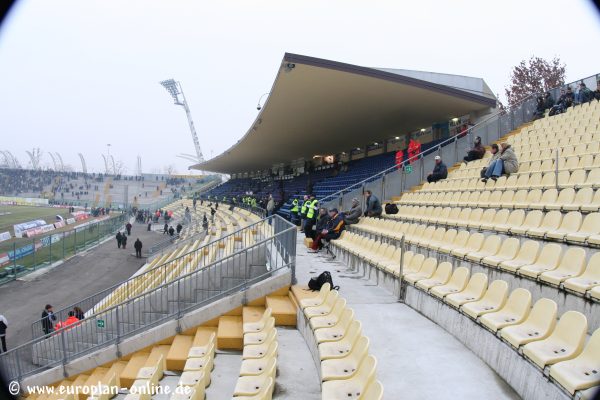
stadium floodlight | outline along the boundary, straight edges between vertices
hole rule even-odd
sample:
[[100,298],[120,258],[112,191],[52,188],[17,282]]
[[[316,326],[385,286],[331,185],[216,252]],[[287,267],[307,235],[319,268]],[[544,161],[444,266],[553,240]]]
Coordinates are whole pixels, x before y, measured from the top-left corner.
[[270,92],[267,92],[260,96],[260,97],[257,104],[257,110],[261,110],[262,107],[261,102],[264,97],[270,94]]
[[175,105],[182,106],[185,110],[194,145],[196,154],[193,162],[199,163],[204,162],[204,158],[200,146],[195,127],[188,104],[183,91],[181,84],[173,79],[168,79],[160,82],[161,85],[166,89],[173,99]]

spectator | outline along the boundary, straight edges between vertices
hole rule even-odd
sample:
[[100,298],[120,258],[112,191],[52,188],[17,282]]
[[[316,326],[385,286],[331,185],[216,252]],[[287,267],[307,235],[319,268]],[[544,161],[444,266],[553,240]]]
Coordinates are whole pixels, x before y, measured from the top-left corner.
[[545,113],[545,109],[546,109],[544,100],[542,96],[538,96],[536,100],[536,110],[533,115],[533,119],[535,120],[543,117]]
[[168,232],[170,236],[174,236],[175,230],[172,226],[170,226]]
[[126,227],[127,235],[130,236],[131,234],[132,225],[129,221],[126,225]]
[[592,92],[594,100],[600,101],[600,80],[597,84],[597,87],[595,91],[593,92]]
[[544,98],[544,105],[545,109],[544,112],[547,108],[548,110],[550,109],[554,106],[555,102],[550,92],[546,92]]
[[208,225],[209,227],[207,216],[206,218],[206,214],[204,214],[203,219],[202,225],[203,229],[205,232],[206,234],[208,231]]
[[4,315],[0,314],[0,336],[1,352],[7,352],[6,339],[6,330],[8,326],[8,324],[7,320]]
[[119,250],[121,247],[123,238],[124,234],[123,236],[120,231],[116,234],[116,237],[117,243]]
[[163,234],[169,233],[168,232],[169,227],[168,223],[165,223],[163,229]]
[[585,83],[584,82],[580,82],[579,86],[579,90],[575,98],[576,102],[577,103],[581,104],[589,102],[592,98],[592,92],[587,87]]
[[303,200],[300,211],[300,219],[301,223],[300,226],[301,230],[299,231],[304,232],[304,225],[305,227],[307,209],[309,205],[309,199],[308,195],[304,195]]
[[152,222],[149,222],[147,226],[147,231],[151,231],[152,226]]
[[56,317],[53,312],[53,308],[51,304],[47,304],[44,309],[44,310],[41,315],[43,332],[47,335],[51,333],[54,329],[54,322],[56,321]]
[[366,190],[366,209],[364,213],[365,216],[374,217],[380,217],[382,213],[382,208],[380,200],[374,195],[373,195],[371,190]]
[[62,327],[66,327],[77,323],[79,320],[75,315],[74,311],[69,311],[68,313],[68,317],[64,322],[62,325]]
[[440,180],[448,178],[447,177],[448,173],[446,165],[442,161],[440,156],[436,156],[435,159],[435,165],[433,170],[431,174],[428,175],[427,180],[429,183],[436,182]]
[[268,217],[272,215],[273,215],[273,213],[275,206],[274,200],[272,194],[269,194],[269,196],[268,201],[266,206],[267,216]]
[[179,235],[183,228],[182,224],[180,223],[178,223],[176,227],[177,236],[178,235]]
[[519,167],[517,157],[511,146],[506,142],[501,143],[501,150],[497,152],[498,156],[494,159],[490,163],[486,169],[483,181],[486,182],[491,177],[494,181],[503,174],[510,174],[518,172]]
[[361,215],[362,214],[362,210],[361,205],[358,199],[359,198],[353,198],[352,201],[352,205],[349,211],[345,212],[343,212],[344,216],[344,224],[346,225],[350,225],[358,223]]
[[317,214],[317,208],[318,200],[316,200],[314,195],[311,195],[308,201],[305,224],[304,229],[305,237],[310,238],[314,238],[313,229],[316,222]]
[[134,244],[134,248],[136,252],[136,258],[140,258],[142,257],[141,253],[143,245],[139,238],[137,238]]
[[317,232],[321,232],[325,229],[327,228],[327,224],[330,218],[329,217],[327,209],[325,207],[321,207],[317,216],[316,222],[315,229],[312,233],[311,239],[314,241],[316,239],[317,233]]
[[492,156],[489,161],[487,167],[482,168],[480,175],[481,175],[482,180],[485,178],[488,170],[495,165],[495,161],[499,158],[500,155],[499,150],[499,146],[495,143],[494,142],[491,146],[491,152]]
[[464,157],[464,162],[467,163],[471,161],[482,159],[485,154],[486,151],[484,147],[481,142],[481,139],[478,135],[475,139],[474,145],[472,149],[468,151],[467,156]]
[[573,95],[572,91],[570,87],[568,87],[566,93],[564,89],[561,90],[561,94],[556,104],[550,109],[549,116],[552,116],[561,113],[565,112],[568,107],[572,106],[573,102]]
[[322,240],[328,241],[339,238],[340,234],[344,227],[344,222],[341,216],[336,208],[329,209],[329,219],[326,225],[326,228],[319,232],[316,237],[312,244],[312,252],[318,252],[323,246]]
[[122,248],[125,249],[126,249],[127,239],[127,237],[124,233],[122,236]]
[[81,308],[76,306],[73,311],[75,316],[78,320],[83,320],[85,317],[85,315],[82,309]]

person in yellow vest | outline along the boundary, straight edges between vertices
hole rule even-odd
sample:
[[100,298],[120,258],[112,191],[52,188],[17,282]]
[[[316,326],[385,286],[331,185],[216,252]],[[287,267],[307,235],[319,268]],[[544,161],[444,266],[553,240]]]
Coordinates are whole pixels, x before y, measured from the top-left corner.
[[304,224],[305,226],[307,208],[309,204],[309,199],[308,195],[304,195],[303,200],[303,202],[300,209],[300,224],[301,232],[304,232]]
[[308,238],[313,238],[313,228],[315,224],[318,211],[318,200],[312,194],[307,202],[308,203],[307,207],[306,218],[304,229],[305,236]]
[[291,216],[291,221],[295,224],[298,219],[299,206],[299,202],[297,198],[294,198],[292,201],[292,206],[290,210]]

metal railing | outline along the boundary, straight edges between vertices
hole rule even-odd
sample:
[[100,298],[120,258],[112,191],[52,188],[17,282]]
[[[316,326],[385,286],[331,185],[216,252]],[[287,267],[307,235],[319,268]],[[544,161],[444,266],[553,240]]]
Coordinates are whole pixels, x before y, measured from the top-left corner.
[[[236,248],[245,248],[250,246],[265,235],[266,231],[262,228],[271,221],[262,221],[256,222],[238,230],[215,239],[212,235],[197,247],[184,252],[184,246],[179,246],[171,252],[157,257],[156,261],[150,262],[148,270],[142,270],[137,274],[122,282],[118,283],[56,311],[55,315],[58,321],[64,321],[68,316],[68,312],[78,307],[90,314],[105,305],[119,300],[124,301],[129,298],[151,289],[152,284],[156,285],[177,279],[177,274],[181,274],[187,270],[200,268],[208,264],[221,253],[230,252]],[[32,339],[44,336],[43,323],[41,319],[32,323],[31,329],[32,333]],[[192,261],[195,265],[191,265]]]
[[[319,203],[326,207],[337,207],[345,210],[350,208],[352,197],[362,197],[367,185],[370,190],[383,201],[388,194],[393,193],[399,194],[411,187],[421,183],[434,166],[434,156],[439,155],[447,162],[457,163],[465,153],[465,149],[472,146],[474,137],[480,136],[483,143],[490,143],[498,140],[505,135],[523,124],[532,120],[536,105],[536,94],[531,94],[521,100],[509,110],[497,112],[484,118],[475,125],[468,128],[466,134],[462,133],[449,138],[417,155],[410,158],[397,165],[387,168],[369,177],[327,196],[320,199]],[[596,74],[549,90],[555,100],[559,97],[561,89],[578,83],[583,80],[590,89],[596,85]]]
[[6,253],[11,263],[0,269],[0,283],[14,280],[41,268],[46,267],[58,261],[66,259],[82,251],[97,245],[106,238],[113,235],[117,230],[121,229],[129,216],[125,213],[114,213],[118,214],[102,221],[92,222],[61,232],[38,236],[28,239],[19,239],[10,244],[0,244],[0,253]]
[[182,275],[172,281],[163,283],[150,291],[143,293],[90,315],[76,324],[57,330],[43,337],[35,339],[5,353],[0,354],[0,363],[5,379],[21,381],[25,377],[33,375],[53,367],[61,366],[65,367],[70,361],[109,345],[119,344],[122,340],[165,322],[178,319],[188,312],[245,289],[284,270],[290,270],[293,284],[295,279],[296,227],[278,215],[261,221],[256,227],[270,234],[247,247],[233,252],[220,260],[211,263],[202,268]]

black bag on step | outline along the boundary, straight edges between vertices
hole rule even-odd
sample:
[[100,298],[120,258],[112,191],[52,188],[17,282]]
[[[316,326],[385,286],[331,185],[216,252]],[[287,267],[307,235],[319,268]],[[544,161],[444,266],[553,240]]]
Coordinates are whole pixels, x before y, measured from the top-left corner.
[[399,210],[396,204],[392,203],[387,203],[385,206],[385,213],[391,215],[397,214],[399,211]]
[[324,284],[329,282],[331,290],[339,290],[339,286],[334,286],[331,275],[329,271],[324,271],[318,276],[310,279],[308,285],[309,289],[313,291],[319,291]]

